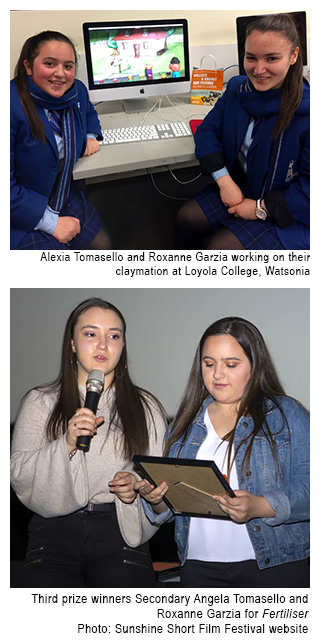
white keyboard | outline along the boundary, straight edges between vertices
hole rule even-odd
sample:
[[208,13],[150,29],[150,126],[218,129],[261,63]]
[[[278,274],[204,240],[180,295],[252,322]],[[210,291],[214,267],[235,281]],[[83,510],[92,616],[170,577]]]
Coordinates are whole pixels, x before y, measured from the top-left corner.
[[120,128],[102,130],[103,140],[99,143],[103,145],[112,144],[127,143],[132,142],[154,140],[178,138],[192,135],[191,129],[187,123],[183,122],[174,122],[172,123],[163,123],[155,125],[145,125]]

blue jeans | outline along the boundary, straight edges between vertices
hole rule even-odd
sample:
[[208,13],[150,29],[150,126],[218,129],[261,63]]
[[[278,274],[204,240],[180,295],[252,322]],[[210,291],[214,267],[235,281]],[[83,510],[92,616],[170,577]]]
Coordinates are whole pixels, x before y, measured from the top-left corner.
[[66,516],[51,518],[46,518],[36,515],[31,519],[29,526],[29,540],[26,556],[22,570],[20,587],[29,587],[155,587],[155,579],[148,544],[133,548],[129,547],[122,538],[118,525],[114,504],[107,511],[79,512]]

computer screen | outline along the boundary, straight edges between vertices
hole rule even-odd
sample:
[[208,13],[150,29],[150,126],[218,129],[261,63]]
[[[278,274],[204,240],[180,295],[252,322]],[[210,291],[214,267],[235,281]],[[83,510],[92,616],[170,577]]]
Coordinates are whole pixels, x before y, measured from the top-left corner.
[[[246,75],[243,64],[244,59],[245,43],[246,30],[249,23],[254,21],[263,17],[263,15],[253,15],[249,16],[241,16],[236,19],[237,35],[238,62],[239,66],[239,75]],[[302,11],[300,12],[288,12],[295,20],[299,35],[303,61],[303,65],[308,65],[307,56],[307,35],[306,12]]]
[[95,22],[83,24],[83,29],[89,92],[91,101],[99,101],[137,98],[146,98],[150,96],[186,92],[190,90],[190,76],[188,34],[187,22],[184,18],[170,20],[129,21],[113,22]]

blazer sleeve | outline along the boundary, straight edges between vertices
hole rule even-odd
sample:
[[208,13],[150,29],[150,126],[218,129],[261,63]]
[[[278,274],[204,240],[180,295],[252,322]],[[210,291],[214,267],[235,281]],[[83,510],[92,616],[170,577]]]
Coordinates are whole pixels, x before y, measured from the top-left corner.
[[[224,120],[228,117],[234,119],[235,112],[234,107],[237,103],[237,93],[239,86],[245,78],[241,76],[235,76],[229,80],[225,91],[197,129],[195,135],[195,141],[196,145],[195,154],[199,161],[202,172],[208,175],[223,168],[228,165],[224,150],[224,145],[225,131],[230,137],[230,129],[229,122]],[[245,120],[243,126],[245,134],[247,125]]]
[[208,175],[224,167],[226,163],[222,148],[222,127],[226,103],[228,96],[228,87],[226,91],[197,128],[194,137],[196,146],[195,150],[195,154],[199,161],[201,169],[203,174]]
[[90,101],[87,89],[81,81],[77,81],[78,85],[78,91],[81,92],[81,101],[84,107],[85,113],[85,119],[86,133],[92,133],[96,135],[98,140],[103,140],[102,134],[101,127],[98,115],[96,110],[93,105]]
[[19,135],[23,135],[23,130],[20,131],[17,123],[13,109],[11,113],[10,134],[10,201],[11,223],[17,228],[27,232],[32,231],[42,217],[46,208],[49,199],[44,195],[31,189],[21,186],[16,179],[15,166],[15,151],[16,139]]
[[289,187],[282,191],[278,190],[270,191],[266,193],[264,198],[268,211],[279,227],[285,228],[296,222],[300,222],[308,226],[310,225],[310,135],[309,130],[304,133],[301,145],[301,152],[299,168],[299,175],[297,180],[293,181]]

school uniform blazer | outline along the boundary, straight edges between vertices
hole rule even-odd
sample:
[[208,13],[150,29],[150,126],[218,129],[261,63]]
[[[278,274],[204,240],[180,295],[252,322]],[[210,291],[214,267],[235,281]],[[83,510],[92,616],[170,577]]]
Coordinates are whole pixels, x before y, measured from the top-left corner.
[[[252,116],[262,122],[247,155],[247,170],[248,192],[245,196],[253,199],[264,198],[278,235],[284,247],[289,248],[293,246],[298,249],[309,244],[310,218],[310,90],[308,82],[304,81],[302,101],[288,128],[281,137],[275,158],[271,160],[272,133],[278,118],[279,110],[279,90],[247,93],[241,91],[241,85],[248,79],[243,76],[236,76],[229,81],[226,91],[198,128],[195,135],[196,148],[195,152],[204,174],[210,174],[226,165],[231,175]],[[272,177],[267,192],[264,191],[265,179],[271,167]]]
[[[15,250],[25,234],[33,230],[43,215],[48,203],[59,169],[59,159],[58,150],[53,131],[45,112],[41,107],[36,106],[39,116],[45,127],[46,144],[36,140],[31,136],[29,124],[19,98],[15,80],[11,80],[11,117],[10,138],[11,142],[10,177],[11,199],[11,241],[10,248]],[[86,137],[88,132],[95,133],[100,139],[101,135],[101,128],[97,114],[93,106],[90,102],[86,87],[81,81],[75,80],[78,91],[78,99],[77,106],[81,117],[76,119],[76,160],[84,154],[86,147]]]

